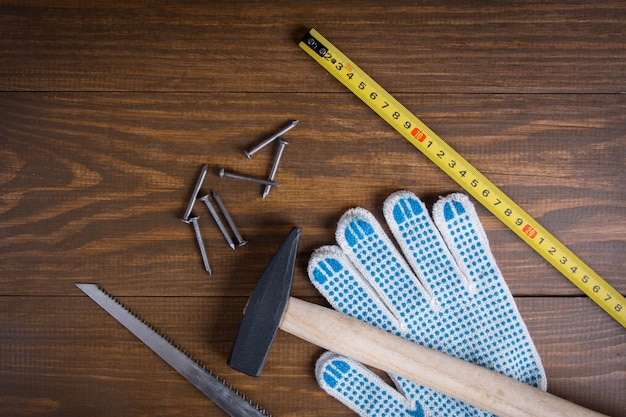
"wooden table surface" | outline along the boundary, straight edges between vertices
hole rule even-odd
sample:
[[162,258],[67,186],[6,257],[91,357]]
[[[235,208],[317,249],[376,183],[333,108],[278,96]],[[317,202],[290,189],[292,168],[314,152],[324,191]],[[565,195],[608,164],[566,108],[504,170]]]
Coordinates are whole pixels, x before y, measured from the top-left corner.
[[[353,413],[318,388],[312,368],[322,349],[282,332],[277,336],[262,377],[254,379],[234,372],[225,363],[248,296],[271,256],[293,225],[303,229],[292,294],[325,305],[307,278],[306,264],[313,249],[333,242],[336,222],[346,209],[362,205],[380,217],[384,197],[400,189],[412,190],[430,205],[441,195],[462,190],[300,49],[296,42],[314,26],[623,294],[626,290],[626,6],[622,0],[545,2],[449,1],[210,2],[126,1],[1,1],[0,7],[0,412],[4,416],[177,416],[222,415],[219,409],[73,286],[75,282],[97,282],[198,359],[276,416],[347,416]],[[551,393],[612,416],[626,416],[626,331],[480,205],[478,209],[496,257],[545,365]],[[205,275],[192,229],[179,220],[203,163],[210,167],[202,192],[218,191],[249,244],[231,251],[201,204],[195,205],[214,275]],[[272,163],[274,150],[265,149],[249,160],[242,152],[295,118],[300,124],[284,136],[289,143],[275,179],[282,184],[262,200],[260,186],[217,177],[218,167],[264,178]]]

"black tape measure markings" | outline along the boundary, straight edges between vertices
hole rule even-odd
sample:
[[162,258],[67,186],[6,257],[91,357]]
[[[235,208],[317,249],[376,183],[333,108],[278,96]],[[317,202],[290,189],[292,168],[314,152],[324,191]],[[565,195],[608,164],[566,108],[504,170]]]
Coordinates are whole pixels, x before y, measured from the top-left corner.
[[414,115],[327,40],[313,29],[300,41],[300,47],[330,73],[411,143],[530,246],[624,327],[626,327],[626,299],[496,186]]

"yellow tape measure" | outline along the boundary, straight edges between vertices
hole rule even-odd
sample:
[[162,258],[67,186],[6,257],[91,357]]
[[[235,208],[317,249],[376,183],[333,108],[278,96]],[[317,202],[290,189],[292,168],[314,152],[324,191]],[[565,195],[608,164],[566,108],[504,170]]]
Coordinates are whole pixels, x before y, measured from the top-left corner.
[[529,245],[623,326],[626,327],[626,299],[514,202],[436,134],[327,40],[312,28],[298,45],[397,131],[490,211]]

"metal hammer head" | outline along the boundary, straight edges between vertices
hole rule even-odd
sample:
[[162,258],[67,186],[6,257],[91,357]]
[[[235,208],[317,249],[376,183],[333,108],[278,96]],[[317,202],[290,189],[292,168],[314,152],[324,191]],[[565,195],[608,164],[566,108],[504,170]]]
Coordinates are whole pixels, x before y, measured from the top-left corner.
[[301,229],[295,227],[285,239],[258,281],[251,296],[230,353],[227,364],[234,369],[251,376],[259,376],[264,366],[269,350],[282,319],[289,297],[294,272],[296,256]]

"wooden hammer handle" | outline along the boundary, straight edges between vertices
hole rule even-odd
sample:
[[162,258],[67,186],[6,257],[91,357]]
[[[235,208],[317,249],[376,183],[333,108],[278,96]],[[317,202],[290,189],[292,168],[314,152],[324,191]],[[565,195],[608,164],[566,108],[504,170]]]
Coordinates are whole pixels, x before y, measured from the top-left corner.
[[351,358],[365,364],[408,379],[502,417],[533,416],[560,416],[577,417],[602,415],[488,369],[421,346],[390,334],[331,309],[290,297],[280,328],[285,331],[323,348]]

